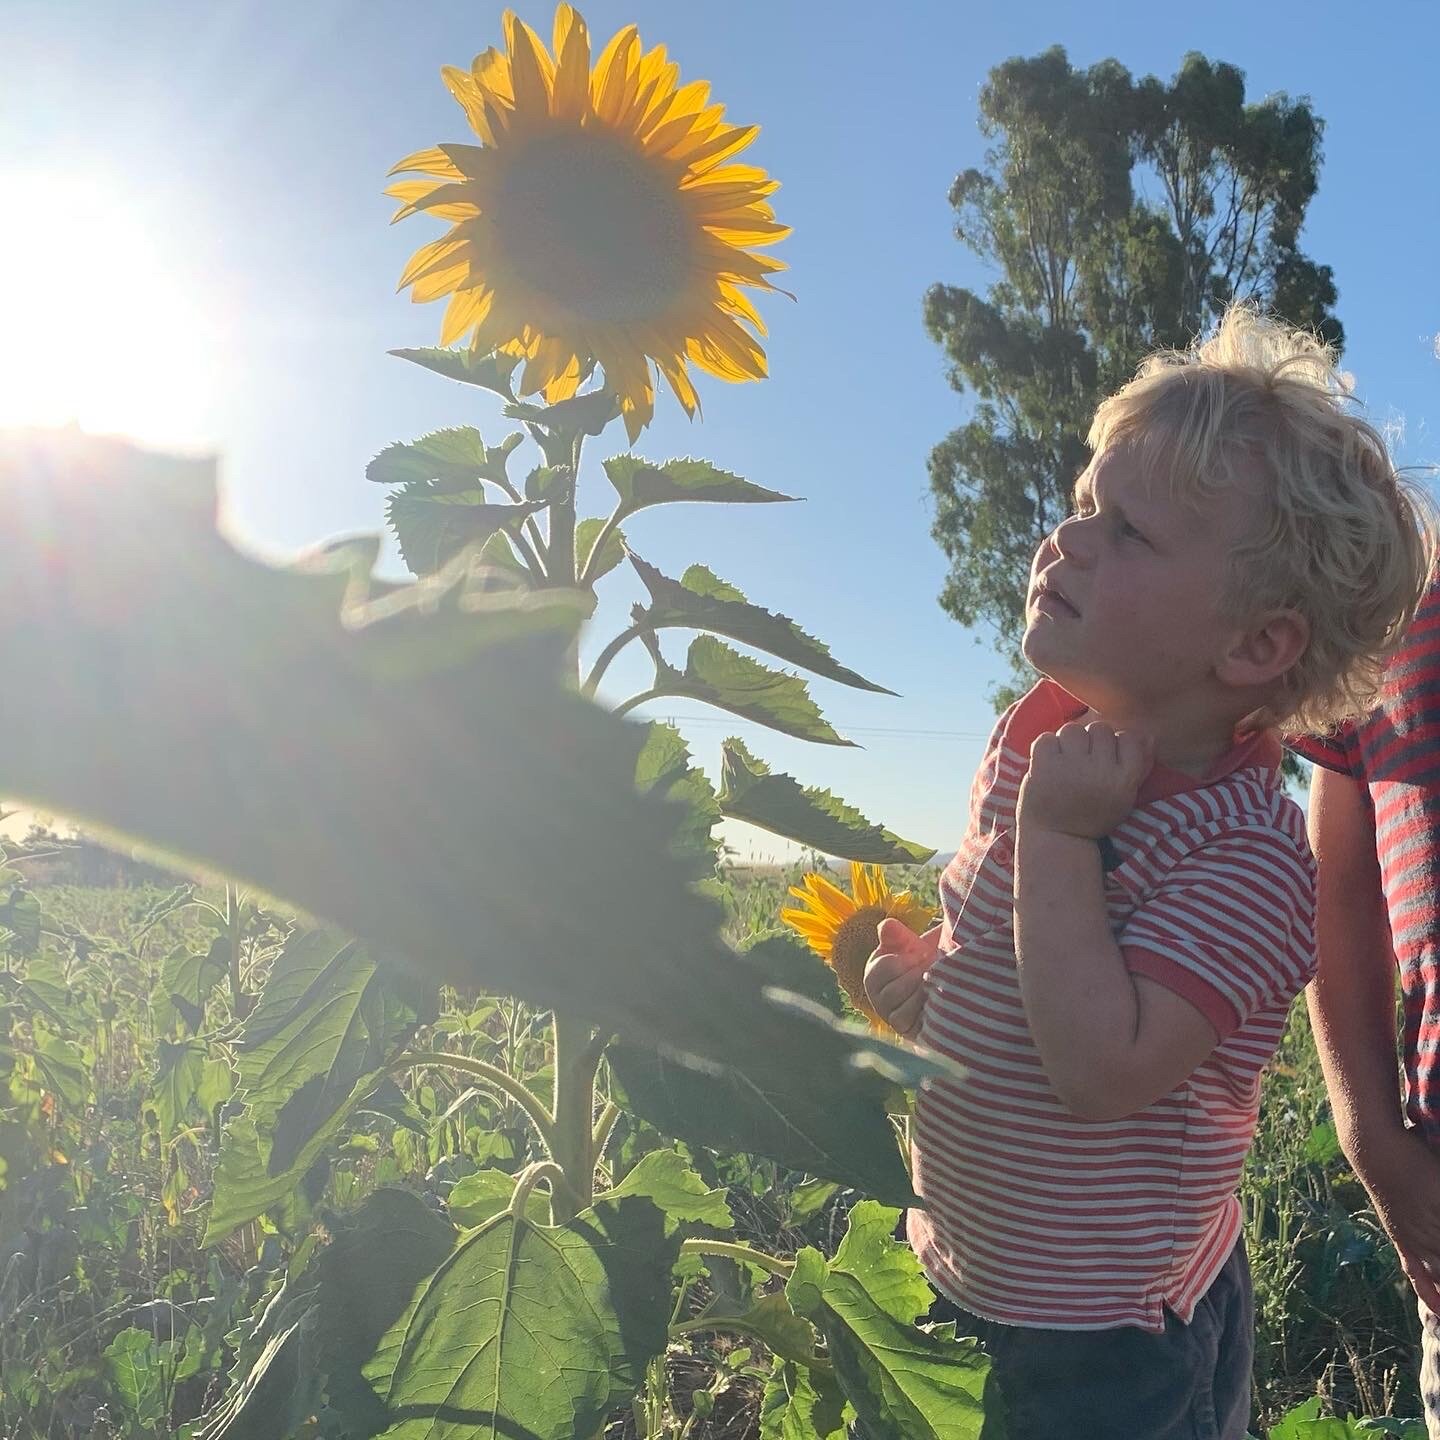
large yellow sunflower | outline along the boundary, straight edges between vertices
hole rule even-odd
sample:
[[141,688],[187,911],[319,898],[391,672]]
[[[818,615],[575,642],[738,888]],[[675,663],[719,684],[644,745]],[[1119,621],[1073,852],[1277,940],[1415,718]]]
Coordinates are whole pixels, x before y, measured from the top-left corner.
[[596,362],[619,400],[631,442],[653,416],[652,359],[689,415],[699,406],[686,361],[728,381],[765,377],[765,353],[747,327],[763,335],[765,326],[743,288],[774,289],[767,277],[785,266],[753,250],[787,236],[766,200],[779,186],[757,167],[729,162],[755,138],[759,127],[725,124],[705,82],[678,83],[678,69],[660,45],[645,53],[634,25],[612,37],[591,70],[588,29],[571,5],[560,4],[554,17],[553,58],[532,29],[507,10],[503,17],[506,48],[477,55],[469,71],[445,66],[441,75],[482,144],[445,144],[407,156],[390,173],[418,172],[428,178],[401,180],[386,191],[402,202],[396,220],[424,210],[453,224],[447,234],[416,251],[400,279],[417,303],[451,296],[441,326],[442,346],[469,336],[474,354],[498,350],[525,358],[520,393],[542,392],[549,403],[570,397]]
[[851,862],[850,895],[817,872],[805,875],[801,887],[791,887],[789,892],[808,908],[782,908],[781,919],[799,933],[832,969],[852,1006],[870,1020],[874,1030],[893,1034],[869,1004],[862,981],[866,962],[875,949],[877,925],[886,917],[896,917],[918,935],[932,924],[935,912],[907,891],[891,892],[881,866]]

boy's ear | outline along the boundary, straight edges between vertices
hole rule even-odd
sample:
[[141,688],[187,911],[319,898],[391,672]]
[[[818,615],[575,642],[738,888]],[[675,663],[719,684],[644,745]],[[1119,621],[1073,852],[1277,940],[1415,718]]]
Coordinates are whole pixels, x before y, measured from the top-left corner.
[[1224,683],[1240,688],[1264,686],[1286,674],[1305,653],[1310,639],[1310,623],[1303,615],[1293,609],[1281,609],[1263,617],[1237,636],[1217,667],[1217,675]]

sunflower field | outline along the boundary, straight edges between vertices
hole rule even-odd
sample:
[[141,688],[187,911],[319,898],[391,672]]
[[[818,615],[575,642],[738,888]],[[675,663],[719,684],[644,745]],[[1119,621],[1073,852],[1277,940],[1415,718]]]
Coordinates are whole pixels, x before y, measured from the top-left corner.
[[[40,878],[66,857],[64,840],[7,846],[0,885],[0,1434],[12,1438],[691,1440],[712,1437],[1004,1440],[983,1352],[949,1325],[925,1324],[930,1288],[895,1227],[912,1196],[905,1148],[911,1092],[947,1062],[897,1042],[867,1010],[857,975],[885,915],[923,931],[936,915],[931,852],[727,739],[713,786],[672,726],[626,718],[643,703],[676,696],[818,745],[844,745],[795,671],[881,693],[793,620],[751,600],[698,559],[638,554],[643,510],[670,504],[782,505],[792,498],[695,458],[642,459],[658,381],[693,415],[697,372],[732,383],[765,377],[761,300],[777,289],[775,180],[739,157],[756,136],[628,26],[594,53],[583,19],[561,3],[549,44],[508,13],[501,45],[442,73],[470,135],[416,151],[395,165],[396,218],[438,221],[399,279],[416,302],[445,301],[437,348],[394,352],[451,383],[499,397],[513,431],[487,440],[467,423],[387,446],[368,465],[411,578],[377,577],[378,539],[337,541],[284,568],[242,554],[217,532],[214,467],[65,432],[0,435],[0,676],[44,705],[16,707],[0,737],[0,793],[141,846],[176,884],[85,887]],[[1394,1265],[1327,1135],[1314,1062],[1297,1054],[1272,1084],[1271,1129],[1246,1185],[1262,1312],[1261,1418],[1275,1440],[1324,1435],[1315,1396],[1349,1410],[1406,1408],[1403,1303]],[[715,826],[738,818],[816,852],[794,875],[746,877],[722,862]],[[648,595],[614,637],[591,637],[599,584],[626,566]],[[595,698],[615,655],[637,642],[653,661],[653,683],[613,707]],[[673,630],[694,633],[682,660],[666,654]]]

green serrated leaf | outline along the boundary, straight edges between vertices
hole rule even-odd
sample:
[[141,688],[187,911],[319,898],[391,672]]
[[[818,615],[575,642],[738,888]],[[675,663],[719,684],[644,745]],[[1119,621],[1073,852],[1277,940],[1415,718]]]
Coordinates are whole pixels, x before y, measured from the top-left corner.
[[473,427],[463,426],[438,430],[410,443],[392,443],[373,458],[367,466],[366,478],[379,483],[397,485],[427,485],[434,481],[438,492],[445,493],[474,488],[491,470],[487,450],[479,431]]
[[866,1199],[851,1210],[849,1231],[829,1264],[817,1250],[802,1249],[785,1291],[796,1313],[807,1317],[823,1335],[835,1373],[864,1433],[884,1434],[898,1440],[982,1440],[998,1433],[994,1419],[986,1430],[987,1408],[998,1408],[987,1356],[972,1342],[955,1340],[953,1323],[922,1330],[914,1322],[929,1309],[933,1295],[913,1252],[892,1238],[899,1212]]
[[392,1327],[403,1330],[426,1284],[451,1254],[460,1238],[454,1227],[419,1196],[391,1186],[372,1192],[316,1261],[318,1359],[326,1378],[326,1401],[350,1434],[376,1435],[389,1423],[384,1404],[363,1373]]
[[826,722],[800,677],[770,669],[710,635],[701,635],[690,644],[684,673],[662,664],[658,669],[652,697],[675,696],[700,701],[797,738],[839,746],[850,746],[854,743],[843,738]]
[[[419,1021],[420,1005],[413,979],[403,982],[360,944],[321,930],[292,934],[273,963],[264,991],[238,1042],[237,1098],[245,1103],[245,1126],[233,1121],[223,1140],[207,1244],[265,1209],[280,1180],[292,1185],[316,1160],[315,1136],[338,1134],[337,1115],[348,1115],[373,1089],[380,1074]],[[245,1177],[238,1193],[231,1191],[240,1165],[258,1161],[260,1177]],[[258,1202],[262,1209],[241,1213]]]
[[509,400],[515,398],[510,379],[520,362],[518,357],[497,352],[476,357],[469,349],[427,348],[391,349],[390,354],[410,361],[449,378],[489,390]]
[[604,461],[604,468],[620,499],[622,517],[649,506],[668,502],[761,503],[794,501],[798,498],[766,489],[720,469],[705,461],[688,458],[670,460],[658,466],[627,453]]
[[603,388],[548,405],[519,402],[505,406],[504,412],[508,417],[544,427],[551,432],[569,437],[577,435],[597,435],[620,414],[619,400],[609,391]]
[[[452,1221],[463,1229],[471,1229],[484,1224],[509,1207],[514,1194],[516,1183],[515,1176],[497,1169],[483,1168],[456,1181],[445,1201]],[[534,1224],[546,1224],[549,1218],[549,1203],[544,1193],[536,1188],[527,1196],[526,1215]]]
[[859,811],[828,791],[815,787],[802,787],[790,775],[772,773],[767,765],[755,758],[737,737],[724,741],[718,805],[724,814],[827,854],[875,864],[922,863],[935,853],[931,848],[901,838],[879,825],[868,821]]
[[431,1125],[425,1115],[393,1079],[388,1078],[380,1082],[361,1107],[360,1113],[377,1115],[394,1121],[399,1125],[417,1135],[428,1137],[431,1132]]
[[531,584],[533,576],[520,557],[510,537],[503,531],[496,531],[480,547],[479,555],[482,562],[504,572],[518,583]]
[[644,1196],[665,1214],[667,1234],[677,1227],[703,1226],[724,1230],[733,1229],[734,1220],[726,1202],[724,1189],[709,1189],[677,1150],[655,1150],[642,1157],[619,1184],[598,1198],[608,1203],[615,1203],[627,1196]]
[[162,1146],[166,1143],[183,1121],[191,1103],[198,1095],[204,1074],[207,1046],[193,1041],[186,1041],[176,1044],[161,1037],[157,1042],[156,1070],[151,1083],[151,1093],[155,1104]]
[[105,1366],[121,1408],[136,1424],[147,1430],[160,1425],[165,1417],[164,1347],[152,1334],[130,1326],[120,1331],[104,1351]]
[[628,558],[652,597],[644,621],[654,629],[685,628],[702,630],[722,635],[850,687],[886,694],[894,694],[834,661],[827,646],[799,628],[792,619],[749,603],[738,590],[722,581],[702,565],[692,565],[677,583],[631,551]]
[[598,517],[588,517],[577,522],[575,534],[575,558],[576,574],[592,584],[615,569],[626,557],[624,536],[618,528],[610,530],[598,555],[591,554],[595,544],[608,522]]
[[652,790],[685,807],[683,821],[678,825],[671,851],[676,858],[692,866],[697,877],[713,874],[718,849],[713,830],[722,817],[709,779],[703,772],[691,765],[688,747],[677,729],[663,722],[650,722],[646,727],[644,743],[637,763],[636,782],[641,792]]
[[[729,1062],[763,1064],[783,1046],[807,1052],[817,1073],[842,1071],[857,1048],[851,1039],[797,1024],[765,1000],[759,975],[738,969],[720,937],[721,910],[692,891],[693,869],[672,854],[678,809],[634,785],[642,731],[584,699],[565,666],[584,607],[561,596],[476,590],[467,556],[418,585],[367,591],[349,561],[277,570],[237,551],[217,532],[213,463],[156,456],[92,436],[0,434],[0,505],[14,522],[0,528],[0,671],[14,692],[47,696],[8,715],[0,759],[0,794],[119,833],[276,897],[424,970],[428,978],[517,996],[544,1010],[558,1005],[608,1031]],[[566,856],[565,904],[554,901],[555,857]]]
[[664,1351],[670,1304],[670,1276],[680,1237],[665,1238],[663,1214],[643,1198],[629,1197],[614,1205],[599,1203],[560,1228],[541,1227],[507,1212],[466,1236],[421,1288],[415,1304],[387,1332],[363,1372],[385,1407],[388,1440],[470,1440],[479,1424],[499,1435],[525,1436],[529,1440],[568,1440],[597,1433],[612,1406],[635,1393],[650,1359]]
[[846,1433],[846,1419],[853,1415],[846,1405],[843,1393],[833,1378],[783,1359],[777,1359],[763,1393],[760,1415],[759,1440],[842,1440]]
[[229,1120],[225,1126],[204,1243],[210,1246],[256,1216],[274,1213],[278,1207],[292,1207],[295,1215],[285,1218],[285,1228],[293,1229],[298,1219],[304,1219],[311,1198],[302,1183],[326,1158],[352,1116],[383,1076],[383,1071],[361,1077],[348,1096],[312,1129],[287,1166],[271,1172],[270,1164],[274,1157],[273,1134],[262,1132],[257,1122],[273,1118],[269,1112],[246,1110]]
[[[691,1144],[774,1159],[794,1169],[842,1182],[899,1204],[912,1203],[912,1190],[885,1104],[887,1080],[853,1068],[841,1072],[815,1063],[806,1029],[798,1029],[790,1040],[764,1055],[736,1056],[734,1065],[701,1070],[647,1048],[622,1042],[612,1045],[606,1055],[632,1109],[656,1129]],[[824,969],[817,958],[791,938],[776,936],[763,939],[746,954],[741,971],[764,976],[791,975],[801,966]]]
[[187,946],[176,946],[162,964],[159,986],[160,994],[182,1018],[192,1035],[202,1026],[206,1001],[214,986],[228,974],[229,937],[216,936],[205,953],[199,953]]
[[425,482],[414,482],[389,497],[386,517],[396,536],[404,561],[416,575],[431,575],[468,545],[481,543],[500,530],[517,530],[526,518],[547,504],[542,500],[529,500],[519,503],[490,503],[479,489],[453,494],[442,493]]
[[44,919],[39,900],[27,889],[15,885],[0,906],[0,930],[10,931],[8,947],[18,954],[31,954],[39,947]]
[[304,1365],[304,1352],[314,1327],[311,1311],[278,1326],[266,1336],[235,1390],[208,1418],[197,1434],[197,1440],[275,1440],[275,1436],[294,1433],[320,1405],[319,1374]]
[[534,468],[525,479],[524,492],[526,500],[542,505],[549,505],[568,496],[573,493],[573,471],[569,465],[548,465]]
[[90,1094],[90,1074],[80,1047],[73,1042],[41,1030],[37,1024],[34,1028],[35,1038],[33,1055],[41,1085],[75,1112],[83,1109]]
[[780,1290],[764,1296],[748,1307],[719,1305],[709,1306],[698,1319],[706,1324],[714,1321],[716,1329],[730,1329],[761,1340],[774,1355],[802,1364],[813,1363],[817,1354],[818,1336],[813,1324],[795,1314],[784,1291]]
[[68,981],[62,968],[52,956],[41,954],[33,957],[27,961],[23,977],[15,982],[15,994],[21,1002],[48,1017],[65,1033],[73,1033],[85,1018],[83,999]]

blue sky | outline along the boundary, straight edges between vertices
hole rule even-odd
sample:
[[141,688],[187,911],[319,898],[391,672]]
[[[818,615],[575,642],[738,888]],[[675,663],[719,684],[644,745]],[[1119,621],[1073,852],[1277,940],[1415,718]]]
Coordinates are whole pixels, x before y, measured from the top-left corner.
[[[633,20],[647,43],[665,42],[687,79],[706,77],[731,119],[764,127],[749,156],[783,182],[775,208],[796,233],[778,249],[797,300],[766,303],[772,379],[758,386],[703,382],[704,422],[691,425],[668,398],[635,449],[651,460],[693,453],[805,502],[790,507],[669,507],[634,517],[626,533],[639,554],[673,573],[696,560],[825,639],[840,660],[901,694],[894,700],[815,681],[811,689],[833,722],[865,747],[847,751],[796,743],[691,706],[649,712],[679,715],[699,761],[713,771],[723,736],[737,732],[775,767],[835,791],[898,832],[948,851],[959,837],[968,782],[994,714],[985,695],[1000,673],[984,635],[965,632],[936,605],[946,563],[929,535],[927,452],[967,413],[920,321],[921,296],[937,280],[983,288],[991,278],[952,236],[946,192],[956,171],[982,162],[976,97],[992,65],[1060,42],[1078,65],[1113,56],[1135,72],[1171,76],[1187,49],[1240,65],[1252,99],[1277,90],[1310,97],[1327,126],[1322,180],[1303,239],[1309,254],[1334,268],[1357,389],[1411,465],[1437,459],[1440,196],[1420,156],[1434,132],[1435,11],[1413,0],[1362,13],[1310,4],[1080,7],[1056,3],[692,4],[607,0],[581,7],[598,42]],[[0,369],[0,423],[54,418],[57,404],[89,426],[220,453],[229,527],[243,543],[280,555],[339,533],[380,529],[384,490],[364,480],[365,462],[388,442],[467,422],[493,441],[510,429],[495,404],[385,355],[388,348],[436,343],[440,306],[412,306],[393,286],[406,257],[439,228],[421,217],[390,229],[384,174],[398,157],[438,141],[470,138],[437,73],[499,40],[501,7],[471,0],[236,0],[232,3],[6,0],[0,95],[0,329],[12,354]],[[590,651],[621,626],[639,585],[612,576]],[[638,654],[613,666],[607,691],[615,700],[647,686]],[[581,510],[604,512],[609,488],[595,470],[581,480]],[[734,826],[728,838],[742,853],[780,854],[771,838]],[[548,37],[552,8],[526,2],[518,11]],[[84,379],[66,391],[67,365]]]

